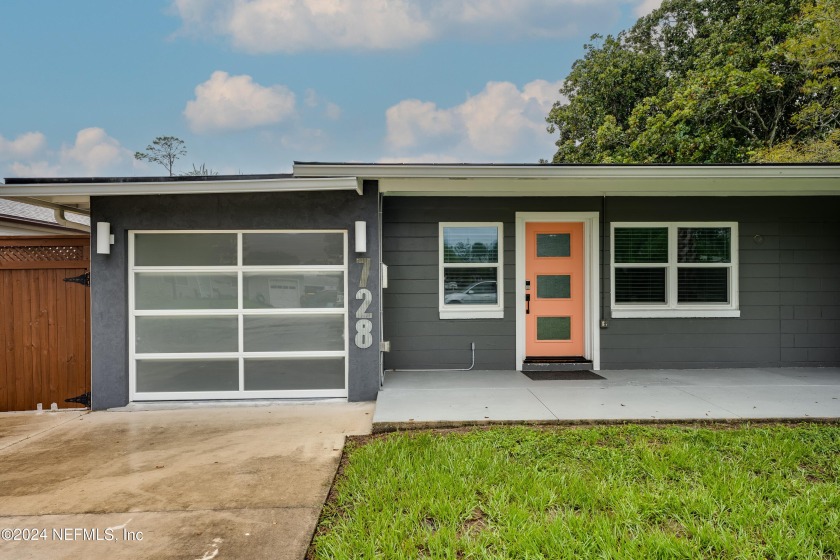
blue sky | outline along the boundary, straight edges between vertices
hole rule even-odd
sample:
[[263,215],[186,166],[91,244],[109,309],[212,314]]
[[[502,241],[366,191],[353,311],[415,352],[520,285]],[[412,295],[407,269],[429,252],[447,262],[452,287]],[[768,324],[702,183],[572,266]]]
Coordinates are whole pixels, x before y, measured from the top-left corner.
[[293,161],[436,162],[533,162],[553,155],[553,141],[542,120],[558,96],[557,89],[592,33],[615,34],[658,5],[656,0],[78,0],[3,0],[0,4],[0,76],[0,177],[123,175],[161,175],[164,168],[133,160],[132,156],[161,134],[183,138],[189,153],[176,164],[176,173],[203,163],[222,174],[289,172]]

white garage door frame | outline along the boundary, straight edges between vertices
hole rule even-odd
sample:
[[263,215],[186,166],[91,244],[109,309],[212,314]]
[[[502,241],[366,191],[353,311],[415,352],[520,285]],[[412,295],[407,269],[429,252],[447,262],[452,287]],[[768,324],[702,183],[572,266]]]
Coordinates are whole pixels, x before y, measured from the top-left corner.
[[[348,230],[332,229],[308,229],[304,230],[132,230],[128,232],[129,401],[261,399],[320,398],[348,398],[349,346],[347,327],[348,301]],[[236,273],[238,305],[236,309],[136,310],[135,277],[138,272],[203,273]],[[230,316],[238,319],[238,352],[137,353],[136,318],[144,316],[168,317]],[[249,272],[305,273],[322,272],[341,272],[343,276],[343,308],[249,309],[243,308],[243,274]],[[244,352],[243,318],[258,316],[294,316],[338,315],[342,316],[344,348],[340,351]],[[233,266],[135,266],[135,237],[139,234],[237,234],[237,264]],[[202,360],[239,360],[239,389],[235,391],[209,391],[143,392],[137,390],[137,360]],[[305,234],[309,233],[335,233],[343,235],[342,265],[290,266],[243,266],[243,234]],[[344,370],[344,382],[342,389],[249,390],[245,390],[244,363],[246,358],[263,359],[297,359],[343,358]]]

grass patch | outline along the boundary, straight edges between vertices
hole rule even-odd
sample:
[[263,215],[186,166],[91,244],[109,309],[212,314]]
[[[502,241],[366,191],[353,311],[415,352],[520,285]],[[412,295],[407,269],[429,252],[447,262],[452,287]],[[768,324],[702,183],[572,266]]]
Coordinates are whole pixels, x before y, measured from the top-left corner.
[[399,433],[348,444],[344,464],[325,508],[310,551],[310,558],[663,558],[759,558],[840,559],[840,425],[774,425],[718,429],[693,427],[621,426],[549,429],[513,427],[439,433]]

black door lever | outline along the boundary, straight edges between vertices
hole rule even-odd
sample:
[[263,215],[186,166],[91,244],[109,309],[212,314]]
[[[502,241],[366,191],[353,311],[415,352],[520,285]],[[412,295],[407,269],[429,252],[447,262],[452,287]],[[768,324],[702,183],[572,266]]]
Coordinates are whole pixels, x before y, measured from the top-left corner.
[[526,308],[526,314],[529,314],[530,312],[530,294],[525,294]]

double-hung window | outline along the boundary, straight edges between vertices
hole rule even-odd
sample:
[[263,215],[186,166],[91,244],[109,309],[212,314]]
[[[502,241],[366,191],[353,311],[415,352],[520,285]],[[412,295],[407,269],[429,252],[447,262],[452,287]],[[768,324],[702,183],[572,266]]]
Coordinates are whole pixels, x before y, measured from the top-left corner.
[[738,267],[737,222],[717,223],[641,223],[623,222],[612,224],[611,247],[612,314],[614,318],[628,317],[738,317]]
[[441,319],[503,318],[503,223],[439,223],[439,310]]

